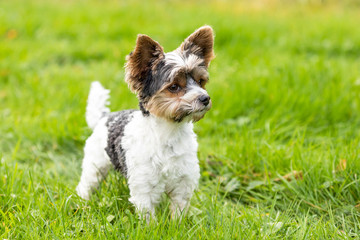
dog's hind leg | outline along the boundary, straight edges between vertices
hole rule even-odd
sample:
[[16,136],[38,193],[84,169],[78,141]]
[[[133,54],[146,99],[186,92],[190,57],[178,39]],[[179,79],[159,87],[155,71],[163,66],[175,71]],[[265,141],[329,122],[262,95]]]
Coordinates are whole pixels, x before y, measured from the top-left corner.
[[108,131],[106,125],[105,126],[106,120],[104,117],[99,123],[94,130],[93,134],[87,139],[84,149],[84,157],[82,165],[82,173],[80,181],[76,189],[78,195],[84,199],[89,200],[92,192],[97,189],[101,181],[106,177],[111,166],[111,163],[107,154],[105,151],[105,148],[107,144],[107,139]]

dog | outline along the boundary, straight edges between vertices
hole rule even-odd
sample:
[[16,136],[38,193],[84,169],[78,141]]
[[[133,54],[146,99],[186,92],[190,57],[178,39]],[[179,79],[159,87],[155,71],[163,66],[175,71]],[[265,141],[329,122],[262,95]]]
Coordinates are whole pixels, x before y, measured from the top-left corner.
[[198,144],[193,129],[193,122],[199,121],[211,107],[212,103],[210,97],[205,88],[209,80],[208,68],[211,61],[214,57],[214,36],[213,29],[209,26],[203,26],[190,35],[177,49],[171,52],[165,53],[161,45],[146,35],[138,35],[135,48],[126,58],[125,73],[125,80],[131,91],[137,95],[140,110],[125,110],[111,113],[108,107],[109,91],[103,88],[99,82],[93,82],[91,86],[86,109],[86,120],[88,125],[93,131],[92,135],[87,139],[84,149],[81,178],[76,190],[79,196],[88,201],[92,192],[98,188],[99,184],[106,176],[112,165],[126,177],[130,193],[129,201],[133,204],[138,212],[148,220],[155,215],[155,207],[161,202],[161,196],[165,193],[169,196],[171,213],[173,217],[180,217],[188,208],[191,197],[198,184],[200,173],[197,155]]

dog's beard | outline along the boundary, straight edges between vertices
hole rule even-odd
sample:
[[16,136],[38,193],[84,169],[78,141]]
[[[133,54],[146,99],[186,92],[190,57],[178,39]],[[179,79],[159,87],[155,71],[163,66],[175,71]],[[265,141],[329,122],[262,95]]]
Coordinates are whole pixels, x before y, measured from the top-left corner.
[[183,101],[179,106],[176,112],[176,116],[178,121],[189,121],[196,122],[203,118],[206,113],[211,107],[211,103],[209,103],[206,107],[197,100],[194,101],[190,102]]
[[211,102],[206,107],[197,100],[190,102],[185,100],[181,100],[181,98],[176,99],[172,98],[166,98],[158,96],[151,99],[147,105],[149,112],[158,117],[164,118],[168,120],[176,122],[189,121],[196,122],[203,118],[206,113],[211,107]]

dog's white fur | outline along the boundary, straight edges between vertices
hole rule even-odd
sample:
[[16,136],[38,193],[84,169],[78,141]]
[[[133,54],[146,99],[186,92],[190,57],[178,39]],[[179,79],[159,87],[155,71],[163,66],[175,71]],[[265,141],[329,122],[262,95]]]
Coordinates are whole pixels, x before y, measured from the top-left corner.
[[89,127],[90,127],[93,131],[99,120],[103,117],[103,115],[110,112],[110,109],[106,106],[110,103],[109,102],[108,100],[110,96],[109,97],[110,90],[105,89],[98,81],[94,81],[91,85],[89,96],[87,101],[86,114],[86,121]]
[[[132,112],[132,120],[125,126],[122,145],[126,154],[126,164],[128,168],[128,183],[130,191],[130,200],[139,212],[153,215],[156,205],[160,202],[163,192],[168,193],[171,200],[171,208],[174,215],[179,216],[183,210],[187,208],[194,190],[197,186],[200,174],[197,156],[197,142],[192,123],[186,121],[179,123],[170,121],[153,116],[144,116],[140,111]],[[92,135],[87,139],[84,151],[85,155],[83,161],[81,179],[76,189],[79,196],[85,199],[89,199],[92,191],[98,187],[100,182],[107,174],[112,164],[105,150],[107,145],[108,131],[106,124],[108,116],[100,117],[109,110],[106,106],[109,92],[96,81],[92,86],[89,96],[86,116],[88,125],[94,128]],[[100,106],[96,99],[102,99]]]
[[[124,137],[122,142],[126,153],[126,163],[128,167],[128,183],[131,197],[130,200],[140,211],[148,211],[154,215],[154,207],[160,202],[162,193],[168,193],[172,201],[172,208],[178,208],[182,211],[187,205],[197,184],[200,176],[197,155],[197,142],[192,123],[175,123],[152,116],[144,117],[141,112],[135,112],[132,120],[125,128]],[[142,138],[142,142],[137,140]]]
[[105,150],[107,143],[108,132],[105,124],[108,118],[104,117],[97,123],[94,129],[93,133],[87,140],[84,149],[84,156],[82,166],[82,173],[80,181],[76,189],[79,196],[86,200],[89,200],[92,192],[94,190],[99,186],[100,181],[106,177],[109,170],[112,164]]

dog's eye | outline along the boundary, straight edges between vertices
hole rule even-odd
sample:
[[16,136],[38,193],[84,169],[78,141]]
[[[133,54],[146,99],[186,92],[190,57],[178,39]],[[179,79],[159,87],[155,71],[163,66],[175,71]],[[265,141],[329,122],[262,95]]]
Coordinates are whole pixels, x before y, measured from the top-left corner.
[[203,89],[205,87],[206,81],[207,80],[201,79],[199,80],[199,84]]
[[181,90],[181,87],[179,85],[175,84],[171,85],[168,89],[169,89],[169,91],[173,92],[177,92]]

